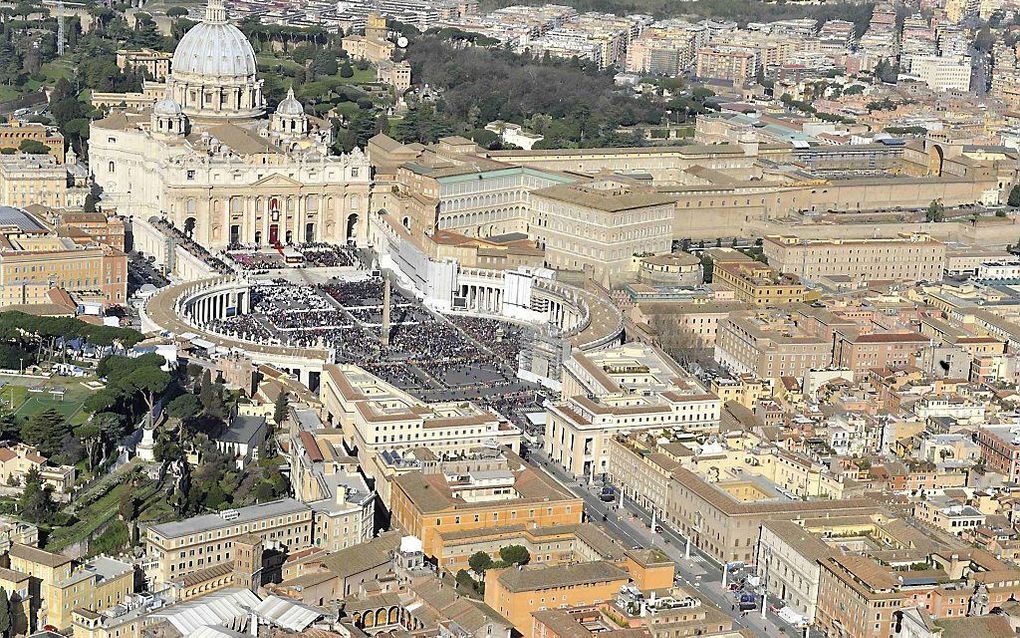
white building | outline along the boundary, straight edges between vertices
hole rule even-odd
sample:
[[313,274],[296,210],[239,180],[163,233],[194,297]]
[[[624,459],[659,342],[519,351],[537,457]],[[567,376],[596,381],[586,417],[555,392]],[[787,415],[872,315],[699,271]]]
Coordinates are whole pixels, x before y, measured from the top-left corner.
[[306,115],[292,91],[269,117],[252,47],[240,30],[227,22],[222,0],[210,0],[204,20],[190,29],[177,45],[164,97],[152,104],[130,109],[114,109],[108,117],[92,123],[90,135],[90,168],[100,192],[102,208],[131,216],[163,216],[206,248],[223,248],[235,244],[272,246],[302,242],[358,240],[365,237],[371,174],[368,160],[358,148],[344,156],[330,156],[331,125]]

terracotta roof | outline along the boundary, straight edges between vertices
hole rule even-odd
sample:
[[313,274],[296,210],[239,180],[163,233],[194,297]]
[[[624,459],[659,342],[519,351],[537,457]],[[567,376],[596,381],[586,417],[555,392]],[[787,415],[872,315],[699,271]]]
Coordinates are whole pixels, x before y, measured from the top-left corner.
[[498,577],[499,582],[508,592],[519,592],[621,581],[625,582],[629,579],[626,571],[608,562],[602,561],[548,566],[526,566],[504,570]]

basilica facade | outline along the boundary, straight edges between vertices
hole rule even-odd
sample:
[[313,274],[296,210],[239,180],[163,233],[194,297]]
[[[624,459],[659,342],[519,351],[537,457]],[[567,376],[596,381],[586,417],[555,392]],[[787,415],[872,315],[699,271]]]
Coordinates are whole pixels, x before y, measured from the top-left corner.
[[356,242],[366,237],[372,174],[368,159],[360,149],[339,156],[328,153],[332,140],[330,124],[308,116],[291,90],[271,114],[267,109],[253,49],[243,33],[227,21],[222,0],[210,0],[204,20],[190,29],[176,46],[164,96],[149,106],[113,109],[106,118],[93,122],[90,135],[90,165],[103,209],[126,216],[163,217],[208,249],[221,249],[233,246],[273,246],[323,241],[337,243]]

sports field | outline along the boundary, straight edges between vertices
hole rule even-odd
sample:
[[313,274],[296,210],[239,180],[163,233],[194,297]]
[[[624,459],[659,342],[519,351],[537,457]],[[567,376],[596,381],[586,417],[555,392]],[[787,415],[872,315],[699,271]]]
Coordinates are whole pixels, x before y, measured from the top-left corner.
[[74,425],[84,422],[87,416],[82,409],[82,404],[92,391],[80,384],[81,379],[57,377],[50,379],[35,379],[0,375],[0,401],[8,410],[13,408],[15,417],[18,421],[29,418],[34,414],[49,409],[53,409],[65,417]]

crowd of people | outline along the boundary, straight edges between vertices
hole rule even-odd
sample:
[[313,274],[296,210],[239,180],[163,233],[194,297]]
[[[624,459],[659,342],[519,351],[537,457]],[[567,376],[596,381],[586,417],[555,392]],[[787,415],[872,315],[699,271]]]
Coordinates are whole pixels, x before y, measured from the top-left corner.
[[357,364],[387,382],[426,400],[472,400],[491,408],[523,426],[523,412],[536,404],[536,392],[516,379],[514,372],[527,332],[526,328],[494,319],[463,317],[444,318],[433,314],[393,289],[389,345],[382,346],[381,325],[383,286],[379,277],[347,281],[338,279],[316,286],[293,285],[280,280],[251,287],[251,313],[213,322],[212,328],[223,334],[295,347],[328,347],[334,350],[338,362]]
[[500,360],[515,368],[524,342],[526,329],[521,326],[496,319],[466,316],[454,316],[449,319],[462,330],[479,342],[483,344]]
[[197,242],[193,240],[189,233],[181,230],[165,219],[156,218],[151,221],[153,225],[174,239],[176,243],[208,265],[216,274],[230,274],[234,271],[223,259],[211,253]]
[[278,254],[255,252],[230,252],[229,256],[239,268],[248,271],[264,271],[285,268],[286,264],[282,256]]
[[348,245],[342,246],[320,242],[304,244],[298,247],[304,258],[306,267],[344,267],[354,266],[359,264],[356,247]]

